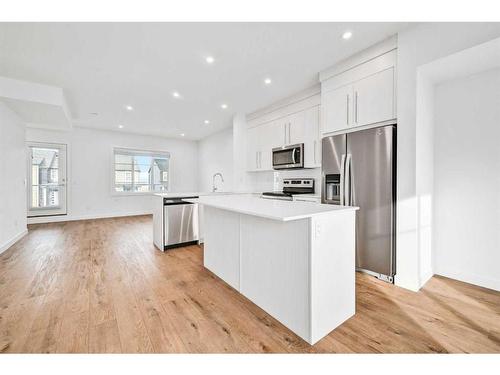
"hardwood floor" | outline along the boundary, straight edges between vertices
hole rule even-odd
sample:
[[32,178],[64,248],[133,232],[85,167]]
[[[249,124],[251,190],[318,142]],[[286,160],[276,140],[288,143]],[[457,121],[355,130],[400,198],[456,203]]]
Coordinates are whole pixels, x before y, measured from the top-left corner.
[[418,294],[384,283],[366,275],[358,274],[356,283],[357,297],[356,315],[314,346],[309,345],[202,267],[203,250],[196,245],[162,253],[152,246],[152,220],[150,216],[105,219],[30,226],[28,235],[0,256],[0,352],[14,352],[147,353],[151,352],[236,353],[281,352],[285,353],[318,352],[322,353],[479,352],[500,352],[500,293],[441,277],[433,277]]

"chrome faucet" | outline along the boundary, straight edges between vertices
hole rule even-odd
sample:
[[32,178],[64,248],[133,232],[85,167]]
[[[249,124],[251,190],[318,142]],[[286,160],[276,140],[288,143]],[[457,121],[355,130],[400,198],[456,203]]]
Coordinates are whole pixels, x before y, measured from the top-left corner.
[[220,176],[222,184],[224,181],[224,179],[221,173],[219,172],[218,172],[213,175],[213,181],[212,192],[216,192],[218,189],[215,184],[215,180],[217,176]]

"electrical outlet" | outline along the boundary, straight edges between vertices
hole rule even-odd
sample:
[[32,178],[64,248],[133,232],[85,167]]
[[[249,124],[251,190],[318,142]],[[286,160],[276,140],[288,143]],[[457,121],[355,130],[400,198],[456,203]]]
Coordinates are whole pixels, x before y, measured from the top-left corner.
[[320,223],[316,223],[315,228],[315,236],[318,237],[321,235],[321,231],[322,231],[321,225]]

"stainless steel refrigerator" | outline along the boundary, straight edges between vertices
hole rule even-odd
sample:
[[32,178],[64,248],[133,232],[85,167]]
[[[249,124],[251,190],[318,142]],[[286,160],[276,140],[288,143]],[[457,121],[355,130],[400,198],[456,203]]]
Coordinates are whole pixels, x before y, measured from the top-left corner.
[[322,202],[327,204],[350,205],[360,207],[356,217],[356,270],[367,272],[385,281],[392,282],[395,274],[395,209],[396,187],[396,125],[380,127],[322,138]]

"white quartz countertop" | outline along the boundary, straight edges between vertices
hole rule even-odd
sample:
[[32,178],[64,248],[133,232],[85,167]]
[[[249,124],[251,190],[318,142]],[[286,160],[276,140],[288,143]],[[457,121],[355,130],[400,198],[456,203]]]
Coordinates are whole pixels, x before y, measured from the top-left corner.
[[221,191],[219,192],[177,192],[157,193],[153,194],[156,196],[167,198],[180,198],[184,197],[205,196],[211,196],[232,195],[259,194],[261,193],[251,192],[232,192],[234,191],[228,192]]
[[289,201],[266,199],[249,195],[215,195],[210,196],[201,196],[197,199],[184,199],[190,202],[244,214],[282,221],[290,221],[313,217],[314,216],[337,211],[353,210],[357,210],[359,207],[340,206],[306,202]]

